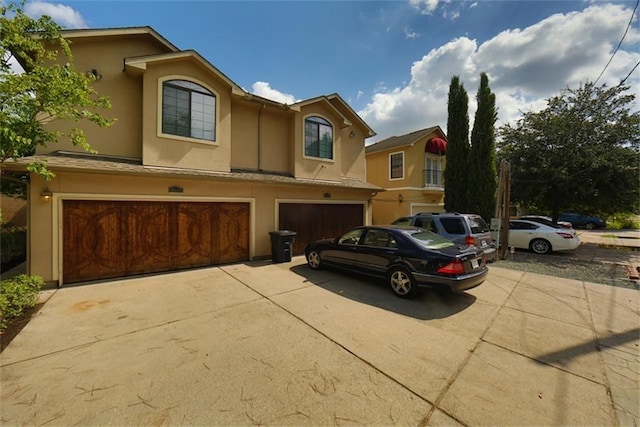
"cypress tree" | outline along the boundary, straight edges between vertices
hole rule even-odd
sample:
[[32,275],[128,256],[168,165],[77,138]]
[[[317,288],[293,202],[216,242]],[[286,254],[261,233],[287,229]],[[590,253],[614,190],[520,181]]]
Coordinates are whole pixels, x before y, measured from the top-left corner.
[[445,182],[444,189],[444,204],[446,212],[468,212],[468,159],[470,150],[469,139],[468,95],[458,76],[452,76],[449,92],[448,101],[447,138],[446,166],[443,174]]
[[469,208],[480,215],[488,222],[495,213],[497,182],[495,130],[494,126],[497,119],[497,113],[495,105],[495,96],[489,87],[488,77],[484,71],[481,75],[480,85],[476,96],[477,106],[471,138],[471,145],[469,161],[469,182],[473,184],[469,189]]

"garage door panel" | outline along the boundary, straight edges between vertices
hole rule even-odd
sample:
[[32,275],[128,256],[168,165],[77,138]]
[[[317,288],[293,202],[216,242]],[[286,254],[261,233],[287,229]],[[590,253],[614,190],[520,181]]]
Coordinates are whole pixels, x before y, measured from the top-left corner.
[[218,244],[219,252],[219,263],[237,262],[246,259],[246,254],[249,248],[249,229],[248,222],[242,219],[249,217],[249,205],[240,203],[226,203],[219,207],[217,221],[215,222],[219,227],[218,231],[216,234],[219,238]]
[[169,203],[151,203],[145,204],[138,202],[124,202],[122,220],[121,225],[125,239],[122,243],[122,248],[125,253],[124,262],[124,274],[138,274],[171,269],[171,258],[172,252],[170,222],[171,211]]
[[72,202],[65,202],[65,208],[63,216],[63,248],[75,248],[74,250],[65,252],[63,262],[64,273],[81,280],[85,280],[95,277],[116,277],[119,273],[118,258],[118,245],[120,230],[118,226],[118,219],[120,215],[120,208],[111,204],[100,202],[94,202],[82,204]]
[[215,210],[213,204],[207,204],[204,206],[194,203],[180,203],[178,207],[178,218],[176,230],[177,242],[173,262],[176,266],[191,267],[206,265],[215,263],[216,259],[214,244],[212,236],[215,217]]

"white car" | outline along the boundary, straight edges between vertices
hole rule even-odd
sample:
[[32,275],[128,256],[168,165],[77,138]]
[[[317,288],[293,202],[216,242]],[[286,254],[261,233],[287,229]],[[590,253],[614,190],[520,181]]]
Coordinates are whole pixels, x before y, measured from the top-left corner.
[[[517,219],[527,220],[535,222],[553,226],[554,224],[551,217],[546,216],[534,215],[524,215]],[[564,228],[569,228],[569,229],[573,228],[572,223],[565,221],[557,221],[557,225],[558,225]]]
[[567,229],[560,226],[551,226],[527,220],[509,220],[509,246],[524,249],[528,249],[537,254],[547,254],[553,251],[565,251],[574,250],[580,245],[580,241],[574,229]]

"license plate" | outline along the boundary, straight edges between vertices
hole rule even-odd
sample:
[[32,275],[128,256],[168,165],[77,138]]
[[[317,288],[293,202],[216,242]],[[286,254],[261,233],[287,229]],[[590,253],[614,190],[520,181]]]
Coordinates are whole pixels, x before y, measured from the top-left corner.
[[471,265],[473,269],[476,269],[480,267],[480,260],[478,259],[472,259],[471,261]]

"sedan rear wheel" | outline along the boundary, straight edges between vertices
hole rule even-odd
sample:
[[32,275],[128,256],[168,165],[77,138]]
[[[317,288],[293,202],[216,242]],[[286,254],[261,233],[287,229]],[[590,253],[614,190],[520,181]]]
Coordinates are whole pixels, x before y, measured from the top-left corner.
[[320,256],[318,252],[314,250],[311,250],[307,256],[307,260],[308,264],[311,269],[316,270],[321,268],[321,261]]
[[402,267],[393,267],[389,272],[387,278],[388,283],[395,294],[402,298],[410,298],[414,296],[417,290],[414,279],[408,270]]
[[531,251],[532,251],[537,254],[547,254],[551,253],[552,249],[552,247],[550,243],[546,240],[542,239],[535,239],[531,241],[530,246]]

